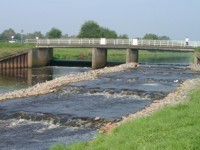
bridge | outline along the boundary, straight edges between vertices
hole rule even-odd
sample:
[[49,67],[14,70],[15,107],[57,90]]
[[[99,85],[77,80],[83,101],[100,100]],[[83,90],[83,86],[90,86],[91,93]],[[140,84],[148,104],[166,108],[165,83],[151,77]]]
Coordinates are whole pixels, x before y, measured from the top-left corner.
[[157,50],[186,51],[194,51],[195,48],[200,47],[200,41],[191,41],[187,44],[185,41],[171,40],[154,40],[134,39],[108,39],[104,38],[96,39],[86,39],[72,38],[68,38],[66,39],[44,39],[30,40],[26,40],[27,43],[36,43],[36,47],[43,48],[89,48],[93,48],[122,49],[126,49],[128,48],[140,50]]
[[[161,51],[171,51],[190,52],[194,52],[195,48],[200,47],[200,41],[190,41],[187,44],[185,41],[171,40],[155,40],[133,39],[111,39],[101,38],[97,39],[79,38],[63,38],[59,39],[28,39],[24,42],[29,43],[36,43],[36,48],[30,51],[27,59],[23,59],[22,60],[26,60],[26,63],[28,63],[28,67],[38,67],[47,65],[53,57],[53,48],[92,48],[92,68],[95,69],[101,68],[106,66],[107,62],[107,50],[112,49],[126,49],[126,63],[134,62],[138,62],[138,50]],[[13,60],[14,59],[10,58],[7,60],[0,61],[0,68],[9,68],[11,65],[13,68]],[[17,58],[21,61],[21,57]],[[22,64],[17,66],[23,66]],[[200,61],[199,59],[196,60]]]
[[154,40],[132,39],[108,39],[104,38],[94,39],[86,39],[72,38],[69,38],[65,39],[39,39],[35,41],[36,43],[36,47],[41,48],[92,48],[92,68],[96,69],[99,68],[105,67],[107,62],[107,50],[110,49],[126,49],[126,63],[133,62],[138,62],[138,51],[141,50],[146,50],[153,51],[157,50],[162,51],[176,51],[193,52],[195,48],[199,47],[200,46],[200,42],[196,41],[189,41],[191,42],[187,43],[184,41],[162,40]]

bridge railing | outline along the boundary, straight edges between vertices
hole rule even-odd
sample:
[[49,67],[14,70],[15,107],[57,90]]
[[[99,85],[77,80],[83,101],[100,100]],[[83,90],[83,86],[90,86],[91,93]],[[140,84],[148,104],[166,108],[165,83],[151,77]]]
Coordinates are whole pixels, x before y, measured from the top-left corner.
[[192,48],[200,47],[200,42],[198,41],[189,41],[188,44],[188,46],[185,41],[171,40],[144,40],[140,39],[142,40],[138,40],[138,45],[145,46],[155,46],[160,47],[158,46],[163,47],[194,47]]
[[95,45],[100,44],[100,40],[98,39],[83,39],[72,38],[68,39],[40,39],[37,41],[36,42],[38,46],[41,45],[89,45],[87,44],[91,45]]
[[135,39],[110,39],[102,38],[96,39],[82,38],[63,38],[59,39],[34,39],[27,39],[26,42],[29,43],[36,43],[38,47],[39,46],[53,46],[72,45],[126,45],[143,46],[147,46],[166,47],[194,47],[192,48],[200,47],[200,42],[198,41],[189,41],[189,42],[188,46],[185,41],[171,40],[153,40]]

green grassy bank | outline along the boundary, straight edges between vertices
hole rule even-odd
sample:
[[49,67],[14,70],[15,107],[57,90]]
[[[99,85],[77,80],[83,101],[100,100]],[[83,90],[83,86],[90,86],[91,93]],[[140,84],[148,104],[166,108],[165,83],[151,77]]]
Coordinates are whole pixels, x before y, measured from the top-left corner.
[[[169,62],[176,63],[176,61],[181,59],[187,63],[188,61],[193,62],[194,58],[194,54],[193,53],[175,52],[162,52],[156,51],[158,52],[143,51],[139,51],[139,62]],[[92,50],[88,48],[55,48],[54,51],[54,59],[57,60],[91,60],[92,58]],[[30,48],[34,48],[35,46],[34,44],[14,43],[0,43],[0,58],[7,57],[14,54],[25,51]],[[125,62],[126,60],[126,51],[124,50],[108,50],[108,54],[107,59],[108,61],[119,62]]]
[[[193,53],[181,52],[165,52],[155,51],[157,52],[149,51],[141,51],[143,50],[139,51],[139,62],[162,62],[175,63],[181,59],[182,59],[183,63],[185,60],[187,64],[188,60],[189,62],[193,62],[194,58],[194,54]],[[92,50],[88,48],[73,48],[67,49],[58,48],[54,49],[54,59],[57,60],[91,60],[92,58]],[[110,61],[125,62],[126,60],[126,50],[108,50],[107,60]]]
[[200,88],[191,93],[189,99],[185,103],[175,106],[167,107],[147,117],[140,118],[136,119],[131,122],[122,125],[114,129],[110,134],[106,135],[100,135],[92,141],[88,142],[77,143],[72,145],[68,147],[61,145],[50,148],[53,150],[158,150],[162,149],[167,150],[184,150],[182,149],[195,150],[200,149]]
[[34,48],[35,46],[34,44],[30,44],[18,43],[0,43],[0,58],[7,57],[14,54],[25,51],[30,48]]

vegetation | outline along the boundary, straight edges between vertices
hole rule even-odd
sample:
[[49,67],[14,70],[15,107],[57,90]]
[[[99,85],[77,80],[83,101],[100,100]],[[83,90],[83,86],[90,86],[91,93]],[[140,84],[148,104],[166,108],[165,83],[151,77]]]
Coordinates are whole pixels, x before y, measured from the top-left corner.
[[55,54],[53,55],[55,60],[91,60],[92,58],[92,50],[88,48],[66,48],[68,49],[62,48],[58,48],[54,49],[53,53]]
[[132,150],[149,149],[147,150],[162,149],[176,150],[179,149],[199,149],[200,145],[200,88],[191,93],[190,98],[185,103],[175,106],[167,107],[147,117],[136,119],[131,122],[124,124],[113,130],[110,134],[106,135],[100,135],[92,141],[89,142],[77,143],[67,147],[63,145],[55,146],[51,149],[54,150],[109,150],[122,150],[120,149]]
[[25,37],[27,39],[35,39],[36,37],[41,38],[45,38],[45,37],[40,31],[36,31],[33,33],[27,33]]
[[[170,62],[174,63],[179,61],[182,58],[184,63],[192,62],[194,59],[193,53],[188,53],[180,52],[182,53],[176,52],[161,52],[139,51],[139,62]],[[62,48],[57,48],[55,49],[54,50],[54,59],[59,60],[91,60],[92,58],[92,50],[88,48],[70,48],[66,49]],[[109,61],[118,62],[125,62],[126,60],[126,50],[114,50],[110,49],[112,50],[108,50],[107,60]]]
[[15,54],[21,52],[25,51],[31,48],[35,47],[35,46],[34,44],[30,44],[16,43],[0,43],[0,58],[7,57],[7,56]]
[[16,39],[20,40],[20,34],[14,33],[16,32],[12,29],[10,28],[5,30],[1,33],[3,34],[0,34],[0,39],[4,41],[8,41],[12,40],[12,36],[14,38],[18,38]]
[[50,39],[57,38],[61,38],[62,35],[62,31],[54,27],[55,28],[52,28],[48,33],[47,31],[46,37]]
[[195,51],[200,52],[200,47],[199,47],[195,49]]
[[[25,31],[21,30],[21,33],[16,33],[12,28],[6,29],[1,33],[0,34],[0,42],[7,42],[11,40],[23,42],[25,39],[34,39],[37,37],[41,39],[42,38],[77,38],[75,37],[82,38],[114,38],[127,39],[129,38],[127,34],[118,35],[117,32],[108,28],[100,26],[97,22],[91,20],[83,23],[80,29],[80,31],[78,35],[73,35],[69,36],[68,34],[62,34],[62,31],[59,29],[54,27],[49,30],[46,34],[42,34],[40,31],[36,31],[32,33],[28,33],[24,34],[23,32]],[[167,36],[159,36],[155,34],[149,33],[144,35],[143,39],[165,40],[169,40],[171,39]],[[135,38],[137,37],[132,37]]]
[[88,21],[84,23],[81,27],[80,33],[79,33],[78,37],[81,38],[117,38],[117,34],[116,32],[109,29],[108,28],[100,27],[96,22],[92,21]]
[[159,36],[155,34],[149,33],[148,34],[144,34],[146,35],[142,38],[145,39],[159,40],[169,40],[171,39],[167,36]]

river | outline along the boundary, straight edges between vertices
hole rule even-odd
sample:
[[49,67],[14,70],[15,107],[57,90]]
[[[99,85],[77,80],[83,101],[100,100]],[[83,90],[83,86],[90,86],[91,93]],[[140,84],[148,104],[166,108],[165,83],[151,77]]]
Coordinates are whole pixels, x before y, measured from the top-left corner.
[[[137,111],[149,105],[154,100],[161,99],[174,90],[185,80],[191,78],[197,78],[199,74],[186,68],[186,65],[168,64],[147,64],[140,67],[121,72],[105,74],[94,80],[75,83],[57,88],[58,92],[44,95],[27,98],[22,98],[1,102],[0,103],[0,149],[5,150],[17,150],[28,149],[33,150],[37,149],[40,150],[47,149],[55,144],[68,144],[80,141],[86,141],[94,138],[97,134],[97,130],[102,123],[113,121],[119,121],[121,117]],[[91,69],[89,68],[82,68],[76,67],[72,68],[66,67],[43,67],[45,68],[32,69],[28,69],[13,71],[2,72],[0,79],[0,93],[28,87],[40,82],[48,81],[65,74],[83,72]]]

